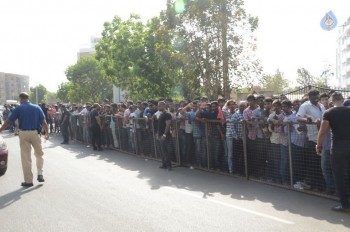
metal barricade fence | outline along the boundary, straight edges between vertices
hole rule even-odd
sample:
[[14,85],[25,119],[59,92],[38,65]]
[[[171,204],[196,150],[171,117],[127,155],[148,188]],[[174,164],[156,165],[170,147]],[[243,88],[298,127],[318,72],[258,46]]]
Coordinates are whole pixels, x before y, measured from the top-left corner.
[[[208,120],[204,122],[196,122],[191,133],[185,131],[179,120],[173,120],[171,124],[171,142],[169,142],[169,149],[173,165],[190,166],[200,169],[239,176],[252,180],[285,187],[318,195],[334,196],[335,188],[330,158],[330,149],[325,149],[321,157],[315,154],[315,142],[307,140],[307,130],[317,129],[315,124],[298,124],[285,123],[279,126],[274,126],[267,124],[253,128],[244,121],[233,122],[228,126],[225,122],[217,120]],[[149,159],[161,160],[161,151],[157,134],[157,121],[147,118],[134,118],[129,127],[122,124],[123,117],[107,116],[102,119],[103,125],[101,136],[102,144],[105,148],[111,148]],[[71,125],[74,139],[90,145],[91,133],[88,120],[82,116],[75,116],[74,125]],[[233,134],[226,133],[229,128],[233,129]],[[349,177],[350,169],[348,165],[347,172]],[[348,177],[348,185],[350,189],[350,182]]]
[[319,91],[321,95],[323,93],[328,93],[328,94],[336,91],[337,92],[341,93],[345,99],[349,97],[350,97],[350,90],[346,89],[334,89],[321,87],[317,86],[309,85],[297,89],[290,92],[285,92],[284,94],[288,99],[292,101],[297,99],[301,100],[305,94],[307,94],[311,89],[315,89]]

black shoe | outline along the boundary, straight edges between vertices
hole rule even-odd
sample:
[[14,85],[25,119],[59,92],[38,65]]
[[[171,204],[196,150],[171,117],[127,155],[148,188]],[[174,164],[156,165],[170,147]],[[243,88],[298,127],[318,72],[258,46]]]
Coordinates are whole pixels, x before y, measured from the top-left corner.
[[45,182],[44,177],[43,179],[43,175],[38,175],[37,179],[39,183],[40,182]]
[[100,147],[99,146],[98,151],[102,151],[104,150]]
[[95,147],[93,147],[93,150],[97,150],[97,148]]
[[166,166],[165,165],[161,165],[160,167],[159,165],[159,168],[164,169],[166,169]]
[[33,185],[33,183],[22,182],[21,185],[23,187],[32,187]]
[[350,208],[343,208],[342,205],[338,205],[331,208],[333,211],[339,212],[350,213]]

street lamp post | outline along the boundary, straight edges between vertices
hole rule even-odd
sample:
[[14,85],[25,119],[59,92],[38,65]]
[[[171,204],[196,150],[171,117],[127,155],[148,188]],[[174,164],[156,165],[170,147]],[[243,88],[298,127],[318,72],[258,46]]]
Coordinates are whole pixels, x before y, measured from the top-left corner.
[[36,103],[38,106],[38,86],[36,86]]

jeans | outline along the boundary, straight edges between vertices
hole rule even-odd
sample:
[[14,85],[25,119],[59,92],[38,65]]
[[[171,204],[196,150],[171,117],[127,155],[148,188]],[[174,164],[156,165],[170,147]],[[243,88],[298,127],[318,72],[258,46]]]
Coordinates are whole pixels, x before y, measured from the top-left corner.
[[196,137],[194,138],[195,148],[195,152],[196,164],[199,166],[203,167],[207,167],[207,154],[206,139],[203,137]]
[[275,181],[280,182],[281,180],[281,175],[280,175],[278,170],[280,169],[281,151],[281,145],[279,144],[271,143],[272,151],[272,155],[269,160],[269,167],[268,169],[269,173],[269,177],[273,179]]
[[212,137],[211,140],[210,152],[211,150],[210,157],[210,168],[217,169],[223,168],[221,166],[221,162],[222,158],[221,149],[223,145],[222,140],[218,138]]
[[233,152],[233,138],[227,137],[226,136],[226,141],[227,151],[226,156],[227,160],[228,168],[229,173],[232,173],[233,171],[233,164],[232,160]]
[[180,161],[182,165],[185,161],[186,163],[186,143],[185,130],[183,129],[179,129],[179,133],[178,134],[179,138],[180,160]]
[[324,179],[326,183],[326,187],[327,191],[331,191],[334,192],[335,190],[335,186],[333,174],[331,166],[331,157],[330,150],[323,149],[322,151],[321,158],[321,164],[322,172]]
[[191,133],[185,133],[185,159],[184,161],[188,164],[192,165],[193,163],[193,142],[193,134]]
[[165,167],[171,168],[171,157],[172,147],[171,149],[172,143],[172,138],[167,136],[165,139],[166,140],[157,140],[159,141],[160,151],[162,161],[162,165]]
[[[93,148],[97,148],[101,148],[101,130],[99,126],[100,125],[93,125],[95,126],[91,126],[91,134],[92,136],[91,140]],[[97,144],[97,147],[96,146]]]
[[306,174],[305,177],[305,181],[314,188],[318,188],[319,190],[323,190],[325,186],[324,180],[321,167],[321,157],[317,155],[315,149],[316,143],[312,141],[308,141],[306,145],[305,164],[305,170]]
[[121,145],[121,149],[125,151],[129,151],[128,133],[128,128],[124,127],[123,127],[121,131],[122,132],[121,135],[121,139],[122,143]]
[[63,138],[63,142],[66,143],[70,142],[69,141],[69,126],[68,124],[66,125],[61,125],[61,130]]
[[302,170],[304,170],[304,148],[296,145],[295,144],[291,144],[292,155],[292,159],[293,177],[293,181],[294,183],[298,182],[302,182],[304,180],[304,176],[302,172]]
[[234,167],[233,170],[234,171],[241,175],[245,175],[245,162],[244,157],[243,140],[241,139],[233,139],[233,163]]
[[345,172],[346,164],[350,159],[350,145],[348,141],[338,141],[340,142],[335,142],[333,143],[333,147],[331,153],[331,158],[334,175],[335,182],[336,186],[339,196],[341,204],[343,208],[348,208],[350,207],[348,198]]
[[127,127],[128,143],[128,149],[129,147],[128,151],[134,153],[135,153],[135,146],[134,133],[134,129],[129,127],[128,129]]
[[289,179],[289,173],[288,175],[289,167],[289,159],[288,150],[288,146],[285,146],[281,144],[280,147],[281,160],[280,163],[280,174],[282,182],[287,182]]

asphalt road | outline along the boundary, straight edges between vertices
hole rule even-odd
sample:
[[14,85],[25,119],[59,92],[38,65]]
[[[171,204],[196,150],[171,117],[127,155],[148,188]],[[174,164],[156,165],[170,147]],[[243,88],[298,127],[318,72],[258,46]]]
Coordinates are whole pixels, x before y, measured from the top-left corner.
[[[110,150],[99,152],[75,142],[69,145],[61,145],[62,138],[55,136],[43,145],[45,154],[44,175],[46,181],[43,185],[35,181],[34,187],[25,189],[19,185],[23,181],[18,138],[4,132],[3,136],[8,144],[10,154],[8,172],[0,178],[0,232],[25,231],[41,232],[72,231],[76,232],[99,231],[193,231],[270,231],[308,231],[330,231],[335,232],[350,231],[350,215],[333,212],[329,209],[338,202],[322,198],[258,183],[235,177],[231,177],[178,167],[169,172],[158,168],[159,162],[144,159]],[[33,165],[34,175],[36,175],[36,169]]]

